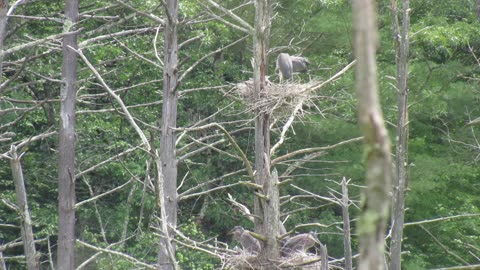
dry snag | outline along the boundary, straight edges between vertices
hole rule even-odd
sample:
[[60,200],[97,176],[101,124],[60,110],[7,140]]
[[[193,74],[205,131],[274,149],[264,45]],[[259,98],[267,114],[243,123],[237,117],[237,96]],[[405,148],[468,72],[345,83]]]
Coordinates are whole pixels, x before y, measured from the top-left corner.
[[354,46],[357,63],[356,70],[356,89],[358,100],[358,113],[359,123],[364,136],[366,155],[366,182],[367,186],[361,204],[361,215],[359,221],[358,229],[360,240],[360,253],[359,270],[365,270],[385,269],[384,255],[384,238],[389,208],[389,194],[392,174],[390,146],[388,134],[384,122],[378,98],[378,90],[375,56],[378,43],[378,33],[376,22],[375,0],[354,0],[352,4],[354,19]]

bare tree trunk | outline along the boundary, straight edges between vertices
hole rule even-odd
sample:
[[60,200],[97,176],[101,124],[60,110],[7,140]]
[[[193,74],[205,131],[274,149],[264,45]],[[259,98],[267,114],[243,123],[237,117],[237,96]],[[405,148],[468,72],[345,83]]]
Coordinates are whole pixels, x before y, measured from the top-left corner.
[[27,201],[27,197],[24,180],[20,159],[22,157],[18,155],[16,147],[13,144],[9,153],[10,157],[10,162],[17,198],[17,204],[19,211],[21,223],[21,233],[24,249],[27,265],[27,269],[31,270],[35,270],[39,269],[38,257],[36,256],[36,252],[33,233],[32,227],[32,223]]
[[0,270],[7,270],[4,257],[3,256],[3,251],[0,251]]
[[[178,72],[177,68],[178,62],[178,39],[177,35],[178,13],[178,0],[167,0],[166,7],[167,18],[164,33],[164,80],[163,84],[164,90],[163,99],[161,135],[160,146],[161,170],[163,177],[163,190],[164,204],[166,220],[161,219],[168,226],[162,226],[168,230],[163,232],[165,234],[160,240],[160,248],[158,256],[158,269],[167,270],[174,269],[175,265],[174,258],[175,246],[171,239],[175,236],[175,231],[177,220],[177,163],[175,151],[177,107],[178,95],[177,87],[178,77]],[[172,247],[170,253],[168,247]]]
[[329,270],[328,253],[326,245],[320,244],[320,248],[321,264],[321,270]]
[[63,53],[62,76],[60,117],[59,140],[59,184],[58,188],[59,196],[59,203],[58,207],[59,215],[58,247],[57,252],[57,268],[67,270],[74,269],[74,252],[75,236],[74,232],[75,224],[75,204],[76,200],[75,189],[75,115],[76,89],[77,55],[73,49],[77,49],[77,34],[74,32],[78,21],[78,0],[65,0],[65,14],[64,31],[72,33],[64,35],[63,42]]
[[401,270],[401,256],[405,207],[405,195],[408,179],[407,165],[408,161],[408,92],[407,84],[408,78],[408,62],[409,40],[408,36],[409,26],[409,0],[402,0],[402,26],[400,31],[398,16],[398,12],[396,0],[392,0],[393,31],[396,44],[396,57],[397,73],[396,77],[398,94],[397,101],[398,108],[396,153],[395,166],[396,164],[393,188],[392,207],[392,235],[390,245],[390,259],[391,257],[390,270]]
[[3,72],[3,60],[4,42],[6,35],[6,31],[8,19],[7,15],[8,9],[8,1],[6,0],[0,0],[0,79]]
[[[255,180],[258,185],[263,187],[263,192],[264,198],[255,198],[254,205],[254,215],[258,217],[262,217],[262,220],[255,219],[255,230],[265,236],[266,240],[261,255],[265,261],[274,260],[279,257],[279,248],[277,238],[279,231],[279,206],[278,177],[276,173],[272,175],[270,172],[271,159],[270,154],[270,132],[269,128],[270,118],[270,114],[263,112],[259,112],[255,121],[255,161],[256,175]],[[265,92],[266,82],[266,77],[268,70],[268,53],[271,21],[271,8],[269,0],[255,0],[255,7],[254,55],[254,92],[257,100],[261,98],[261,93]]]
[[342,185],[342,210],[343,222],[344,244],[345,267],[345,270],[352,270],[352,261],[351,238],[350,220],[349,213],[349,205],[348,190],[347,181],[344,176],[341,183]]
[[378,98],[377,81],[375,57],[378,40],[378,33],[376,22],[375,0],[352,0],[353,15],[355,54],[357,60],[356,73],[356,89],[358,100],[359,123],[364,135],[367,165],[366,180],[367,187],[361,203],[361,215],[359,220],[358,229],[360,240],[360,253],[359,270],[367,270],[384,269],[385,265],[384,255],[385,231],[389,208],[389,195],[392,174],[389,137],[384,122]]
[[480,0],[476,0],[475,6],[475,10],[476,14],[478,20],[480,21]]
[[126,207],[125,219],[124,219],[122,232],[120,240],[121,244],[118,246],[123,248],[125,244],[125,240],[127,237],[128,230],[128,226],[130,219],[132,204],[132,202],[134,198],[134,194],[137,188],[136,184],[132,184],[132,185],[131,189],[127,198]]
[[[278,184],[279,184],[277,171],[274,169],[270,176],[266,181],[263,186],[264,195],[268,198],[263,202],[264,221],[263,228],[263,233],[266,238],[264,249],[262,254],[265,260],[269,261],[278,259],[280,254],[279,243],[277,239],[280,233],[280,200]],[[272,269],[279,269],[273,266],[272,266]]]

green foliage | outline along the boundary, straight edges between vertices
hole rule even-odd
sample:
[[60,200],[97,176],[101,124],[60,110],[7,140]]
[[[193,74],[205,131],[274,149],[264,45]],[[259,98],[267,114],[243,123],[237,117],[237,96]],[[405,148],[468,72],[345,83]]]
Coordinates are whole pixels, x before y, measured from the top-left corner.
[[[176,254],[179,262],[182,269],[207,270],[213,270],[219,262],[215,259],[205,256],[205,253],[201,251],[188,248],[179,247]],[[190,219],[180,227],[180,231],[186,236],[193,240],[200,241],[205,241],[206,239],[205,235],[201,231],[193,219]]]
[[[465,127],[468,121],[480,115],[478,93],[479,67],[476,59],[480,54],[480,31],[473,0],[411,1],[411,18],[409,75],[410,130],[409,149],[409,190],[407,198],[406,222],[479,212],[478,159],[477,127]],[[122,5],[107,6],[106,1],[83,1],[81,5],[82,16],[80,42],[89,41],[82,51],[112,89],[116,90],[151,141],[160,149],[158,122],[161,116],[162,70],[152,45],[158,23]],[[77,179],[77,201],[92,197],[85,180],[92,186],[94,196],[106,192],[132,179],[136,182],[121,190],[77,208],[77,235],[79,239],[103,247],[121,239],[125,222],[128,235],[135,235],[122,245],[111,248],[153,264],[157,261],[158,237],[151,230],[157,215],[153,185],[145,179],[156,174],[152,165],[147,169],[151,154],[138,150],[114,159]],[[309,76],[321,80],[327,79],[353,60],[350,0],[280,0],[274,7],[271,47],[308,57],[312,64]],[[26,57],[33,57],[19,77],[0,93],[0,110],[34,108],[27,113],[2,111],[0,119],[1,131],[15,132],[12,142],[30,138],[58,125],[60,80],[62,55],[57,40],[11,54],[5,58],[3,80],[10,79]],[[242,101],[233,99],[229,88],[213,90],[215,86],[236,84],[252,77],[250,61],[252,38],[207,57],[183,81],[179,88],[178,127],[192,126],[204,118],[202,125],[214,122],[221,123],[230,131],[254,125]],[[77,174],[142,143],[114,102],[83,62],[78,63],[79,87],[77,109]],[[353,69],[317,92],[319,98],[306,116],[295,123],[274,158],[308,147],[326,146],[359,136]],[[50,236],[54,243],[57,227],[57,135],[28,144],[22,162],[36,239]],[[179,230],[189,238],[201,241],[215,237],[220,241],[230,242],[226,232],[238,224],[250,229],[253,225],[227,202],[227,192],[252,210],[253,206],[252,188],[236,185],[213,193],[181,201],[179,205]],[[326,151],[319,157],[298,167],[289,177],[299,187],[324,196],[340,188],[335,182],[345,176],[358,186],[364,185],[363,148],[359,142]],[[181,22],[195,22],[179,27],[179,43],[196,36],[202,38],[184,46],[179,52],[183,64],[177,68],[180,74],[207,54],[235,41],[245,35],[221,22],[204,17],[204,8],[196,1],[179,1]],[[288,230],[302,223],[319,223],[331,226],[307,228],[317,232],[321,241],[327,244],[330,256],[343,257],[343,241],[341,233],[341,210],[338,206],[318,200],[301,198],[282,203],[282,213],[291,213],[285,224]],[[223,142],[179,162],[179,193],[245,167],[229,142]],[[34,1],[17,8],[19,14],[38,19],[11,17],[6,48],[62,32],[62,1]],[[397,105],[393,78],[396,72],[389,3],[377,1],[380,12],[378,21],[380,32],[378,56],[379,88],[384,115],[389,124],[390,136],[394,142]],[[458,265],[458,260],[444,253],[438,242],[417,226],[408,226],[405,231],[403,264],[405,269],[420,269]],[[479,242],[480,226],[477,218],[459,218],[423,226],[438,240],[471,264],[477,261],[465,247]],[[215,269],[221,264],[217,259],[199,250],[178,246],[177,257],[183,269]],[[177,145],[179,157],[220,139],[219,131],[212,128],[183,134]],[[2,199],[15,202],[16,197],[8,161],[2,158],[0,165],[0,191]],[[120,256],[102,254],[90,267],[97,269],[131,269],[137,266]],[[253,164],[254,144],[252,128],[232,135]],[[136,9],[164,18],[163,6],[157,1],[128,1]],[[244,172],[205,185],[194,192],[199,192],[249,179]],[[17,213],[0,203],[0,223],[18,225]],[[20,236],[18,228],[0,227],[0,239],[12,242]],[[254,5],[244,5],[233,12],[253,24]],[[282,196],[303,195],[298,189],[285,184],[281,189]],[[95,252],[78,244],[78,259],[85,260]],[[358,202],[361,188],[352,185],[349,197]],[[232,0],[220,3],[231,10],[245,1]],[[149,28],[134,34],[113,36],[109,35],[139,28]],[[12,269],[22,269],[25,265],[21,259],[9,263]],[[273,74],[273,64],[278,50],[270,54],[269,76]],[[161,31],[156,43],[162,59],[163,40]],[[276,165],[281,175],[292,161]],[[8,151],[10,142],[1,143],[1,153]],[[14,249],[4,254],[21,255],[22,249]],[[355,219],[358,210],[352,206],[350,216]],[[44,255],[47,251],[43,243],[37,246]],[[129,205],[127,201],[131,188],[135,188]],[[272,132],[272,143],[278,139],[279,133]],[[103,35],[104,39],[94,42],[90,39]],[[2,127],[17,118],[15,125]],[[199,147],[181,149],[194,143]],[[281,127],[283,123],[279,120],[273,128]],[[292,212],[300,207],[306,207],[304,211]]]

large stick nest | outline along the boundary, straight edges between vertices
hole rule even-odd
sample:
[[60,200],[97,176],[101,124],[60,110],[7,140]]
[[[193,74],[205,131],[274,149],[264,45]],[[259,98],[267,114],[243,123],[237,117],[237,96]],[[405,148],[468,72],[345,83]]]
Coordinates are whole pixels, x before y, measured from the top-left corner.
[[[273,264],[276,268],[281,269],[309,269],[307,270],[321,269],[321,264],[320,257],[314,254],[302,252],[298,252],[291,255],[287,257],[282,257],[275,261],[268,263],[271,265]],[[258,256],[250,253],[248,253],[242,250],[240,253],[234,254],[229,254],[225,259],[225,269],[240,270],[263,269],[267,266],[265,261],[262,262]]]
[[285,83],[273,83],[267,80],[266,86],[260,93],[260,95],[255,94],[253,80],[249,80],[238,84],[234,87],[234,92],[246,103],[249,111],[256,114],[261,113],[266,113],[272,115],[276,118],[281,118],[285,116],[290,115],[292,111],[300,110],[304,106],[310,107],[314,105],[313,99],[318,98],[312,90],[322,83],[313,79],[307,83],[300,83],[293,81]]

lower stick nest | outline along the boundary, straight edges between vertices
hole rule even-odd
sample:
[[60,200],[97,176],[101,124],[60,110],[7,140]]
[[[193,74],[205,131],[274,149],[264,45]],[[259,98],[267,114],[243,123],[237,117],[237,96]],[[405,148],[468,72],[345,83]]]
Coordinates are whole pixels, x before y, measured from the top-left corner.
[[226,256],[225,261],[225,269],[239,270],[256,269],[263,269],[267,266],[267,262],[270,266],[273,265],[279,269],[307,269],[311,270],[316,269],[321,269],[321,264],[320,257],[314,254],[303,252],[298,252],[291,255],[287,257],[282,257],[277,260],[269,262],[262,261],[258,256],[254,254],[248,253],[242,250],[240,253]]

